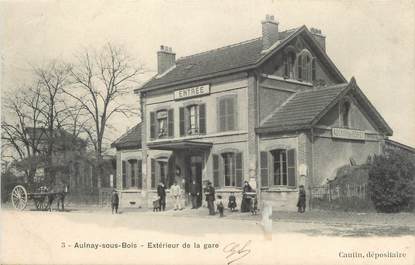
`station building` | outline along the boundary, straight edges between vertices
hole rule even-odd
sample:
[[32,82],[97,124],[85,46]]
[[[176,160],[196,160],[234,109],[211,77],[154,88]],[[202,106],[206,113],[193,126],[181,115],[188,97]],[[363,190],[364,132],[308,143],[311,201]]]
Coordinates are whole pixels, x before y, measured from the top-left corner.
[[134,93],[139,94],[142,117],[142,122],[113,143],[117,150],[117,187],[121,192],[121,206],[148,207],[160,180],[169,187],[175,180],[187,191],[192,180],[198,182],[201,191],[205,182],[211,181],[219,194],[226,196],[234,191],[240,203],[242,183],[246,180],[257,190],[260,200],[268,201],[277,210],[296,210],[299,185],[305,185],[306,190],[310,187],[321,184],[334,177],[337,169],[352,162],[359,164],[365,163],[369,155],[380,153],[387,137],[392,135],[391,129],[361,90],[354,78],[347,81],[326,53],[326,38],[320,30],[304,26],[282,31],[273,16],[268,15],[262,22],[262,37],[177,59],[171,47],[161,46],[157,53],[158,73]]

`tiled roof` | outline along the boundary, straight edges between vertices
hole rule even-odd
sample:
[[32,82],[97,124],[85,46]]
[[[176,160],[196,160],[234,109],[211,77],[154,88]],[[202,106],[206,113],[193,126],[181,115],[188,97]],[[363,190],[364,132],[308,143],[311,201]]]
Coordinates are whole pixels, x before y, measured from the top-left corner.
[[140,149],[142,145],[141,136],[141,132],[142,124],[140,123],[135,126],[129,130],[123,135],[111,144],[111,147],[114,147],[118,149],[122,149],[135,148]]
[[277,130],[287,130],[304,128],[311,125],[314,119],[334,100],[348,87],[347,83],[333,86],[325,88],[319,88],[298,92],[289,99],[280,107],[273,112],[263,123],[260,127],[263,128],[274,128]]
[[[175,82],[213,74],[250,65],[254,64],[265,55],[265,53],[261,53],[263,49],[262,42],[262,38],[258,38],[200,53],[180,58],[176,60],[176,66],[170,71],[158,78],[156,76],[145,84],[142,88],[147,88],[154,87]],[[297,31],[297,29],[292,29],[290,30],[279,32],[279,40],[285,39]]]

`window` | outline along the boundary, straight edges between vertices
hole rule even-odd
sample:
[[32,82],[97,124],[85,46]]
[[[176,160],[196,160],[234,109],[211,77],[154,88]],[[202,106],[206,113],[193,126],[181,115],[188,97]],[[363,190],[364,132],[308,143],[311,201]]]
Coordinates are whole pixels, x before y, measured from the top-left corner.
[[293,79],[294,77],[294,71],[295,57],[295,53],[293,52],[289,52],[285,54],[284,59],[284,77],[286,78]]
[[219,98],[218,109],[218,127],[220,132],[227,131],[236,130],[237,128],[237,97],[235,96],[226,96]]
[[297,79],[302,81],[311,82],[313,81],[313,68],[312,70],[313,63],[315,66],[315,63],[311,62],[314,60],[313,59],[311,55],[307,50],[304,50],[298,55],[297,60]]
[[173,181],[169,178],[169,174],[172,177],[173,175],[169,173],[169,158],[165,157],[161,157],[156,159],[151,159],[151,188],[155,189],[160,181],[164,183],[166,185],[168,184]]
[[126,188],[127,174],[126,165],[126,161],[122,161],[122,187],[125,188]]
[[345,101],[342,105],[341,112],[341,119],[342,125],[344,128],[348,128],[350,124],[349,119],[350,107],[350,103],[349,101]]
[[189,123],[188,134],[193,134],[198,133],[198,111],[198,105],[193,105],[188,107],[189,119]]
[[219,155],[214,153],[212,157],[213,159],[213,183],[215,187],[242,187],[243,171],[243,166],[242,153],[238,152],[226,152]]
[[142,175],[142,160],[138,160],[137,165],[137,187],[138,189],[142,189],[142,180],[143,182]]
[[287,185],[287,164],[286,151],[284,150],[275,150],[271,152],[271,153],[273,157],[273,173],[272,184],[275,185]]
[[261,184],[263,187],[272,186],[283,186],[294,187],[296,184],[296,170],[295,149],[276,149],[268,152],[264,151],[260,153],[260,163]]
[[156,182],[157,183],[161,181],[161,182],[166,183],[167,176],[168,170],[168,163],[163,161],[158,161],[159,171],[159,173]]
[[182,136],[189,135],[202,134],[206,133],[206,104],[194,104],[184,107],[180,107],[180,135]]
[[170,110],[160,110],[156,112],[150,112],[150,138],[153,139],[169,137],[173,137],[174,135],[174,113],[173,109],[168,109]]
[[134,187],[136,183],[136,166],[137,160],[129,160],[130,168],[130,187]]
[[224,153],[222,155],[224,163],[224,170],[225,186],[235,186],[235,178],[236,180],[235,171],[235,160],[234,153]]
[[158,138],[162,138],[162,137],[167,135],[167,111],[164,110],[162,111],[157,112],[157,124],[158,132],[157,130]]

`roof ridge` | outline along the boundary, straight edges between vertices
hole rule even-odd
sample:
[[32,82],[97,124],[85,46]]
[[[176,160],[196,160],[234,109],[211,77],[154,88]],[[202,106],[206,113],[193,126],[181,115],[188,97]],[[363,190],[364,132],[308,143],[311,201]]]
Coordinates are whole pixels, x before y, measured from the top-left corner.
[[113,141],[111,145],[113,144],[117,144],[120,140],[126,136],[136,128],[143,123],[141,122],[138,123],[130,128],[120,136],[114,141]]
[[177,59],[176,61],[182,60],[197,56],[208,53],[233,47],[248,43],[253,42],[257,40],[262,39],[262,37],[259,37],[255,38],[232,44],[209,50],[193,54],[185,56],[183,56]]
[[324,90],[327,90],[335,88],[339,88],[343,86],[347,86],[346,87],[350,84],[346,82],[347,83],[343,83],[332,85],[325,87],[313,87],[313,88],[300,91],[299,90],[296,94],[312,92]]

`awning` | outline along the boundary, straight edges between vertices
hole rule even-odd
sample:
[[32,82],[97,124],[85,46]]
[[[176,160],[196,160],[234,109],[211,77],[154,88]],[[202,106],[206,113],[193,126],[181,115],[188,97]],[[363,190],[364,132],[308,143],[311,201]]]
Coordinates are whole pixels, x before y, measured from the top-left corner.
[[166,150],[172,150],[170,151],[179,150],[184,150],[188,149],[195,150],[202,150],[209,149],[212,147],[212,143],[208,142],[202,142],[186,140],[167,140],[165,141],[161,141],[149,143],[147,145],[149,149]]

